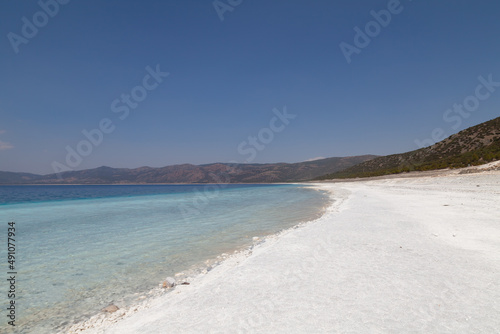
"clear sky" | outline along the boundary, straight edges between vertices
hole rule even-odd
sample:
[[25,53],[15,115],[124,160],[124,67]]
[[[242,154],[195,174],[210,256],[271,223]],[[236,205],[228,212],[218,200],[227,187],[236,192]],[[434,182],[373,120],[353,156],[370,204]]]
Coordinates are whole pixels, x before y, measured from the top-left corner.
[[[492,83],[476,92],[481,76],[487,81],[500,82],[500,1],[464,1],[404,0],[399,1],[313,0],[219,0],[215,9],[213,0],[84,0],[42,0],[41,4],[36,1],[1,1],[0,10],[0,170],[47,174],[54,172],[54,161],[73,170],[103,166],[120,167],[161,166],[184,163],[239,162],[297,162],[319,157],[399,153],[419,148],[415,140],[432,139],[432,132],[438,128],[438,138],[499,116],[500,112],[500,84]],[[445,111],[465,101],[472,112]],[[79,158],[71,157],[67,163],[68,148],[79,154]],[[285,106],[289,118],[282,120]],[[88,130],[94,144],[83,133]],[[351,53],[345,57],[346,44]],[[252,145],[249,135],[256,138]]]

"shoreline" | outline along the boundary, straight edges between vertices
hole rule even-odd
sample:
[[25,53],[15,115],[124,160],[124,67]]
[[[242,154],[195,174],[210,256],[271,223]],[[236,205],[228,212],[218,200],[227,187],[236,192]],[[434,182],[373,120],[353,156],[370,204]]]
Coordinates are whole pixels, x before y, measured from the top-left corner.
[[[248,243],[242,244],[231,250],[221,253],[214,257],[208,258],[172,274],[171,277],[175,279],[176,283],[175,288],[166,288],[161,285],[165,282],[165,278],[146,292],[130,294],[115,301],[120,308],[117,312],[107,313],[96,310],[95,314],[84,320],[59,327],[54,330],[58,333],[75,333],[79,332],[84,328],[94,328],[97,323],[113,322],[125,316],[129,316],[149,307],[154,304],[157,300],[173,293],[177,289],[186,287],[196,281],[202,280],[207,274],[226,262],[237,261],[249,257],[254,249],[262,244],[280,237],[280,236],[300,227],[320,219],[328,210],[332,204],[331,196],[325,190],[310,184],[296,183],[288,184],[317,191],[324,192],[326,204],[309,220],[300,222],[298,224],[280,229],[276,232],[252,238],[253,240]],[[136,302],[123,304],[124,300],[131,297],[133,295],[141,296]],[[262,184],[273,186],[279,184]],[[113,302],[108,305],[114,305]]]
[[[190,285],[176,287],[143,307],[108,315],[102,314],[85,323],[73,326],[69,333],[81,333],[196,332],[202,330],[228,333],[234,329],[269,332],[337,330],[380,331],[385,332],[398,329],[427,330],[452,333],[451,328],[463,332],[499,330],[500,324],[495,318],[495,301],[500,297],[500,291],[492,284],[500,279],[497,273],[500,250],[493,240],[500,235],[499,227],[492,223],[500,210],[493,205],[500,195],[500,171],[486,171],[473,174],[446,173],[436,176],[344,182],[303,183],[323,190],[328,189],[337,201],[332,203],[323,216],[268,237],[249,249],[230,256],[208,274],[195,277]],[[347,310],[355,315],[356,322],[350,322]],[[387,322],[387,316],[400,320]],[[311,320],[317,318],[323,321],[323,325]],[[193,324],[188,319],[199,319]],[[475,308],[471,300],[480,306]]]
[[[2,213],[5,220],[9,216],[18,216],[20,221],[31,222],[23,227],[28,231],[36,231],[37,226],[47,230],[45,222],[53,224],[51,230],[58,231],[52,239],[48,239],[46,257],[38,252],[37,240],[35,232],[25,239],[31,248],[26,247],[26,251],[35,254],[25,266],[27,274],[33,271],[34,275],[24,275],[28,287],[23,292],[25,311],[15,332],[34,331],[42,333],[54,333],[71,325],[88,319],[112,303],[122,308],[140,303],[144,297],[154,296],[151,292],[168,277],[192,268],[196,275],[209,265],[224,253],[230,254],[254,243],[253,237],[262,237],[318,217],[329,202],[329,196],[308,186],[269,186],[262,187],[235,186],[242,190],[223,192],[211,198],[207,210],[189,217],[181,215],[179,205],[192,203],[197,197],[196,193],[175,197],[143,198],[135,196],[122,202],[119,198],[108,203],[97,201],[77,201],[61,207],[56,203],[40,206],[10,207]],[[42,270],[38,271],[29,270],[39,262],[48,267],[56,267],[58,258],[69,259],[60,268],[69,268],[60,273]],[[17,188],[21,198],[33,193],[33,199],[45,194],[45,187],[40,191],[27,191]],[[85,231],[89,231],[89,236],[99,235],[99,239],[88,245]],[[75,188],[78,195],[91,194],[94,190],[80,192]],[[110,193],[137,192],[126,190],[110,191]],[[108,220],[107,215],[120,218]],[[62,189],[53,194],[67,193]],[[83,233],[64,233],[68,231],[78,231]],[[158,192],[164,192],[160,186]]]

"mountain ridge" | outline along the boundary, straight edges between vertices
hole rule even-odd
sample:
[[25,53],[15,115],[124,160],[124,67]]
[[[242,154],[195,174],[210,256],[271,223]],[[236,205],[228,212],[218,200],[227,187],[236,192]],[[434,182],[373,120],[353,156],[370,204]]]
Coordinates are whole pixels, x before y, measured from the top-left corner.
[[500,117],[481,123],[458,132],[431,146],[403,153],[378,157],[373,159],[348,168],[344,170],[331,173],[315,178],[315,180],[340,179],[348,178],[369,177],[403,173],[403,172],[432,170],[448,168],[455,168],[466,167],[470,165],[478,165],[500,159]]
[[360,155],[362,156],[337,157],[294,163],[241,164],[213,163],[200,165],[186,164],[171,165],[157,168],[145,166],[134,168],[114,168],[106,166],[77,171],[68,171],[57,174],[40,175],[27,173],[0,172],[0,184],[6,185],[29,184],[149,184],[170,183],[174,184],[197,183],[265,183],[306,181],[333,171],[338,171],[376,157],[375,155]]

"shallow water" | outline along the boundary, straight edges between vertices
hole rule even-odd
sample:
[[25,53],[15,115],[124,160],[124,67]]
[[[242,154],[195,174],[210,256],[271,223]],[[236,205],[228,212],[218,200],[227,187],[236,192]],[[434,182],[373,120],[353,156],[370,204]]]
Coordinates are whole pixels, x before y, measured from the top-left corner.
[[[268,235],[318,217],[329,201],[327,194],[307,187],[292,185],[275,185],[175,186],[163,185],[117,186],[14,186],[0,187],[0,222],[6,235],[8,221],[16,222],[16,325],[16,333],[53,333],[55,329],[85,319],[111,303],[129,305],[158,285],[167,276],[190,269],[201,268],[206,260],[214,259],[223,252],[230,252],[252,244],[252,237]],[[7,274],[7,260],[0,262],[1,273]],[[6,280],[2,280],[2,291],[8,291]],[[4,315],[0,331],[7,329]],[[6,247],[2,247],[2,258],[6,259]]]

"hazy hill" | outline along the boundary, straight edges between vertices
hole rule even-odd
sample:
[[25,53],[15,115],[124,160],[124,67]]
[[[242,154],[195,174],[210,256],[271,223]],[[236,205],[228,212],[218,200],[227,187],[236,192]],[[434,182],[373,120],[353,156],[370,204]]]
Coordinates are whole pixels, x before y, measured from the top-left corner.
[[142,184],[149,183],[217,183],[221,182],[238,183],[265,183],[302,181],[309,180],[333,171],[339,171],[376,157],[372,155],[349,157],[336,157],[306,162],[294,163],[260,164],[237,164],[233,165],[221,163],[202,165],[195,165],[187,164],[170,166],[159,168],[143,167],[134,169],[102,167],[79,171],[73,171],[61,173],[61,179],[56,174],[40,175],[22,173],[0,172],[0,184],[113,184],[136,183]]
[[471,127],[451,136],[440,142],[428,147],[405,153],[379,157],[359,164],[341,171],[332,173],[316,178],[317,180],[328,179],[378,176],[418,170],[418,171],[447,168],[465,167],[469,165],[477,165],[500,159],[500,117],[472,127]]
[[0,184],[20,184],[29,182],[40,177],[40,175],[33,174],[27,173],[2,172],[1,172],[0,170]]

